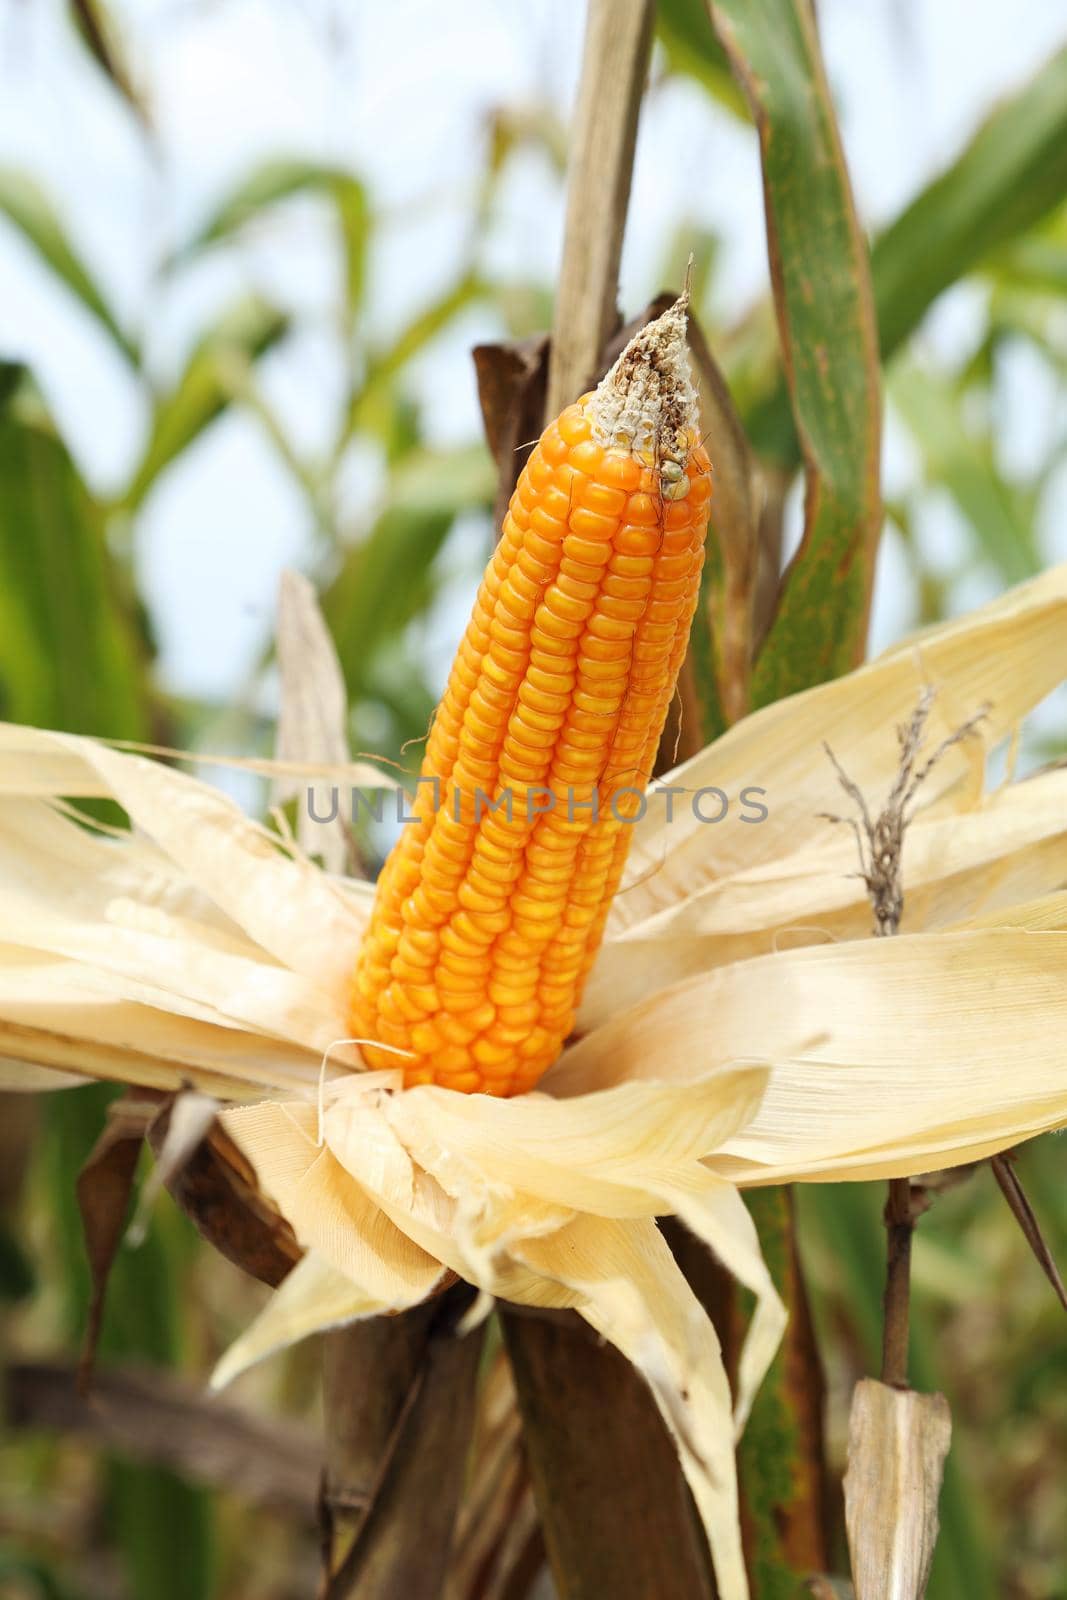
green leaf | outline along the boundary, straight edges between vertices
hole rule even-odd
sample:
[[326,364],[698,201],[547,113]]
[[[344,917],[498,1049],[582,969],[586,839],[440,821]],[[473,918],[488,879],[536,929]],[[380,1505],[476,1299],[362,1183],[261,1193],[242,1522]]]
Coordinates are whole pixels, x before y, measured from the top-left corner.
[[887,359],[903,344],[939,293],[1043,218],[1067,195],[1067,47],[1055,55],[1020,92],[997,107],[978,130],[956,162],[918,196],[875,243],[872,259],[882,353]]
[[656,0],[656,32],[672,70],[692,77],[701,84],[717,102],[737,117],[748,120],[748,105],[731,72],[728,59],[710,24],[704,0]]
[[979,548],[1008,586],[1035,575],[1041,566],[1033,520],[1033,498],[1007,484],[996,469],[990,438],[973,435],[965,426],[960,396],[950,381],[909,363],[896,366],[890,382],[890,395],[923,456],[927,481],[945,486],[974,531]]
[[107,548],[104,511],[83,483],[67,451],[55,433],[23,368],[0,368],[0,714],[10,720],[112,737],[145,738],[149,732],[145,684],[146,640],[123,573]]
[[377,659],[404,626],[424,610],[435,588],[432,566],[458,514],[491,504],[495,490],[495,474],[487,451],[480,445],[448,453],[418,450],[393,475],[388,502],[365,538],[351,548],[337,577],[323,595],[323,609],[342,661],[350,700],[355,708],[369,690]]
[[[897,352],[940,293],[960,278],[988,263],[991,268],[1004,261],[1004,248],[1051,212],[1067,195],[1067,49],[1056,54],[1018,93],[1002,102],[979,128],[957,159],[907,206],[872,247],[871,266],[881,354],[887,361]],[[760,377],[742,410],[753,442],[760,454],[787,468],[797,465],[799,451],[781,371]]]
[[262,300],[251,297],[232,306],[197,342],[173,390],[157,399],[150,434],[142,459],[121,502],[130,511],[138,507],[163,471],[227,409],[248,383],[254,362],[283,338],[289,326],[286,316]]
[[343,243],[345,262],[346,308],[352,317],[362,302],[369,223],[367,199],[363,185],[354,175],[340,168],[312,162],[282,159],[263,163],[231,190],[193,237],[184,244],[171,259],[170,266],[183,265],[208,248],[226,242],[269,209],[296,196],[312,193],[327,196],[334,208]]
[[802,544],[784,580],[777,613],[752,676],[752,703],[760,706],[849,669],[862,655],[881,510],[879,493],[880,405],[876,335],[866,247],[858,226],[840,140],[808,0],[710,0],[715,28],[749,97],[760,136],[772,281],[793,413],[803,452],[806,478],[805,523]]
[[33,1265],[15,1234],[6,1220],[0,1218],[0,1305],[17,1301],[24,1298],[35,1289],[37,1281]]
[[992,260],[990,268],[996,282],[1017,289],[1060,297],[1067,295],[1067,243],[1039,237],[1029,237],[1018,241],[1016,245]]
[[[213,1513],[209,1494],[166,1470],[109,1459],[107,1479],[112,1536],[121,1552],[130,1594],[141,1600],[190,1600],[191,1595],[209,1599],[213,1591]],[[169,1204],[153,1214],[145,1241],[138,1249],[120,1248],[110,1279],[100,1351],[102,1359],[138,1359],[162,1366],[176,1365],[182,1346],[185,1269],[197,1242],[192,1226]],[[96,1085],[48,1097],[43,1110],[43,1158],[70,1340],[80,1340],[89,1296],[89,1275],[74,1188],[75,1178],[101,1129],[107,1106],[117,1093],[111,1086]]]
[[[43,1561],[12,1549],[2,1549],[0,1553],[0,1593],[13,1595],[18,1600],[84,1600],[84,1591],[71,1589],[61,1582]],[[10,1592],[6,1586],[12,1584]]]
[[108,8],[101,0],[69,0],[69,13],[75,30],[102,74],[126,103],[146,129],[150,129],[150,119],[146,106],[132,80],[121,37]]
[[52,203],[41,187],[29,175],[7,166],[0,166],[0,212],[103,328],[130,362],[136,365],[139,359],[137,346],[124,332],[89,270],[75,250]]
[[466,273],[414,316],[387,345],[372,350],[368,358],[363,383],[351,399],[343,437],[346,442],[359,429],[368,429],[388,443],[394,431],[397,407],[405,404],[397,394],[394,381],[404,368],[460,315],[479,300],[489,296],[489,286],[474,273]]
[[811,1592],[806,1581],[813,1569],[827,1565],[825,1485],[821,1413],[822,1377],[796,1245],[796,1231],[791,1190],[775,1186],[747,1191],[745,1199],[757,1227],[762,1253],[775,1284],[791,1313],[782,1344],[754,1402],[752,1412],[738,1445],[738,1468],[747,1528],[746,1557],[753,1595],[762,1600],[801,1600]]

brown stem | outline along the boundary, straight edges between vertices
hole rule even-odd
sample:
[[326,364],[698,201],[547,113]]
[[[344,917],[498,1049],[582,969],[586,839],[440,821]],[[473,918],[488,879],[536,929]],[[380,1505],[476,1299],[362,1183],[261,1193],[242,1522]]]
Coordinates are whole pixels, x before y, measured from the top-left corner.
[[503,1306],[501,1319],[522,1415],[527,1455],[553,1576],[561,1600],[642,1600],[663,1593],[664,1574],[670,1574],[670,1600],[712,1600],[714,1592],[706,1548],[674,1449],[645,1384],[620,1354],[602,1343],[576,1318],[550,1321],[513,1315]]
[[224,1489],[250,1503],[313,1525],[321,1450],[315,1432],[288,1422],[255,1415],[170,1372],[136,1364],[110,1365],[95,1375],[90,1398],[79,1392],[76,1368],[64,1362],[13,1362],[4,1373],[5,1420],[9,1428],[20,1433],[48,1432],[92,1442],[142,1464],[165,1467],[213,1489]]
[[906,1178],[890,1179],[884,1218],[887,1232],[887,1265],[884,1301],[883,1347],[881,1377],[884,1383],[901,1388],[908,1387],[908,1366],[911,1246],[915,1222],[912,1206],[910,1179]]
[[551,419],[578,396],[599,371],[600,355],[613,329],[619,266],[631,181],[639,112],[651,54],[654,14],[653,0],[589,0],[582,69],[574,118],[568,176],[568,198],[563,252],[551,346],[546,414]]
[[380,1317],[328,1335],[324,1374],[324,1399],[329,1420],[323,1506],[330,1560],[322,1600],[436,1600],[444,1588],[472,1426],[482,1327],[461,1337],[456,1324],[473,1299],[466,1285],[456,1285],[446,1293],[396,1318]]

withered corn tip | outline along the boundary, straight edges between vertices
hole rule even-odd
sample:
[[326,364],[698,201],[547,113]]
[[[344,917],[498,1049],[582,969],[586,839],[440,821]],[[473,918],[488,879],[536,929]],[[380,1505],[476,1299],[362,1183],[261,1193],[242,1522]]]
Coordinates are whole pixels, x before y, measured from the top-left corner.
[[351,1033],[407,1052],[404,1057],[364,1047],[370,1066],[404,1066],[405,1081],[508,1096],[531,1088],[556,1058],[572,1027],[585,979],[596,955],[680,669],[697,600],[711,486],[685,350],[685,298],[632,340],[594,394],[585,396],[547,427],[520,477],[427,743],[420,776],[438,783],[420,785],[414,815],[385,864],[351,986]]

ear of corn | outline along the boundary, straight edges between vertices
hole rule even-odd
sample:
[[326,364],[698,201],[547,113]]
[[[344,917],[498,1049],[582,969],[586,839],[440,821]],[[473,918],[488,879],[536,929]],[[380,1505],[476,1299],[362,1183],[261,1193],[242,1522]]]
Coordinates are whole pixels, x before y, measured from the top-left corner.
[[682,301],[636,336],[604,381],[547,427],[520,478],[429,736],[413,813],[381,873],[373,915],[354,975],[350,1020],[354,1036],[394,1047],[362,1050],[370,1065],[403,1068],[405,1081],[507,1095],[531,1088],[556,1057],[571,1029],[581,989],[598,947],[675,687],[697,601],[711,485],[686,358]]

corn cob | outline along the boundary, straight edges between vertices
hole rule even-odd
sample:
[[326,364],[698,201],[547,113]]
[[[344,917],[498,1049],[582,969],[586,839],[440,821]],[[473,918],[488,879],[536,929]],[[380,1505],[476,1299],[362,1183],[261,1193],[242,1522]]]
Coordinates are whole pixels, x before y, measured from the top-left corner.
[[547,427],[521,474],[428,740],[412,816],[382,870],[370,924],[353,977],[350,1020],[354,1036],[392,1046],[394,1051],[362,1050],[371,1066],[402,1067],[407,1085],[432,1082],[463,1091],[511,1095],[531,1088],[556,1058],[573,1025],[582,986],[597,951],[682,663],[698,593],[711,485],[685,349],[685,304],[683,299],[634,338],[602,382]]

